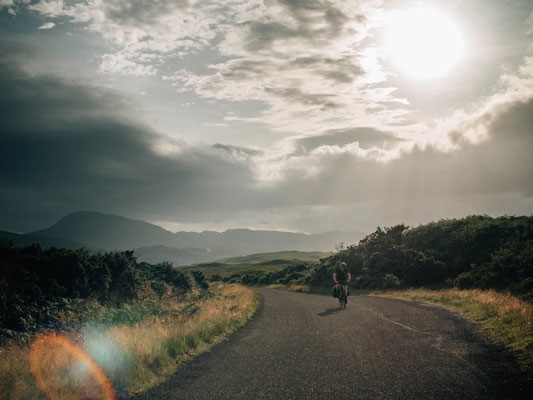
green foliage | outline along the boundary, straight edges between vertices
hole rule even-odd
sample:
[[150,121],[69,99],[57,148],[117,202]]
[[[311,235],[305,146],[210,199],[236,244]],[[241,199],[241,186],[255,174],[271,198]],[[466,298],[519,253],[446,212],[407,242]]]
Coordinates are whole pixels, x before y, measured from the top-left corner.
[[509,290],[526,298],[533,299],[533,217],[507,217],[493,218],[486,216],[471,216],[466,218],[445,220],[434,222],[411,229],[403,224],[384,229],[380,228],[360,241],[358,245],[352,245],[332,256],[321,260],[309,282],[311,286],[326,287],[331,285],[333,272],[338,262],[342,261],[346,262],[351,273],[354,287],[365,289],[381,289],[401,287],[443,287],[456,285],[462,288],[475,288]]
[[191,272],[191,273],[197,286],[201,289],[203,290],[207,290],[209,288],[209,284],[204,275],[201,271],[196,270],[192,271]]
[[[64,315],[73,311],[78,299],[92,299],[112,309],[142,298],[152,298],[159,299],[164,296],[180,296],[192,288],[191,278],[168,263],[153,265],[145,263],[138,263],[132,251],[117,251],[93,254],[84,249],[73,250],[53,248],[44,250],[37,245],[23,248],[13,246],[12,242],[0,242],[0,330],[33,331],[43,327],[53,328],[61,325]],[[115,323],[139,319],[131,314],[126,306],[121,312],[126,314],[100,318]],[[199,277],[194,277],[196,284],[205,289],[206,282]],[[134,315],[144,315],[143,311],[133,310]]]
[[[166,285],[170,286],[179,293],[183,293],[186,292],[192,288],[191,280],[188,275],[177,269],[167,262],[154,265],[145,263],[141,264],[143,268],[144,272],[143,276],[144,280],[150,282],[153,286],[162,285],[163,289]],[[158,294],[162,294],[162,290],[158,290]]]
[[342,261],[346,263],[352,275],[352,286],[359,289],[390,289],[412,287],[424,287],[439,288],[455,286],[462,288],[474,288],[508,290],[529,300],[533,300],[533,217],[507,217],[493,218],[486,216],[471,216],[460,219],[443,220],[412,228],[402,224],[387,228],[379,227],[356,245],[338,247],[339,252],[320,260],[318,264],[292,265],[275,272],[257,271],[247,271],[229,276],[213,275],[210,279],[254,285],[281,284],[301,284],[321,288],[329,287],[333,284],[332,277],[337,264]]

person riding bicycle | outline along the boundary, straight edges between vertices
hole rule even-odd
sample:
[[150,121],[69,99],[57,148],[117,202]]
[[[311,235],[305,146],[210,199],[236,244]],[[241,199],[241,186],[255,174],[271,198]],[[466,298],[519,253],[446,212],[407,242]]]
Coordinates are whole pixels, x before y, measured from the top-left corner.
[[349,295],[348,284],[351,280],[351,275],[347,268],[346,262],[339,262],[337,267],[333,274],[333,279],[337,287],[337,291],[341,289],[341,284],[343,284],[346,295],[346,304],[347,302],[347,298]]

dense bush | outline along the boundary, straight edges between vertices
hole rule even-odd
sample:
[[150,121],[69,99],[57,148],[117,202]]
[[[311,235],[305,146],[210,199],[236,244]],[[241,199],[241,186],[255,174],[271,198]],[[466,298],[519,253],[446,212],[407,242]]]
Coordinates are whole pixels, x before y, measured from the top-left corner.
[[202,272],[197,270],[192,270],[191,273],[196,284],[200,289],[205,290],[209,288],[209,285],[207,280]]
[[354,286],[366,289],[427,286],[433,287],[458,286],[462,288],[489,288],[508,290],[527,298],[533,298],[533,217],[507,217],[493,218],[486,216],[471,216],[466,218],[445,220],[434,222],[411,229],[404,225],[399,225],[389,228],[380,228],[360,241],[358,245],[353,245],[321,261],[309,283],[315,286],[327,286],[331,284],[333,271],[340,260],[346,262],[352,274]]
[[37,245],[23,248],[14,247],[11,242],[0,242],[0,328],[21,331],[33,330],[41,326],[58,322],[53,319],[70,306],[75,299],[93,299],[104,305],[117,306],[147,297],[178,296],[190,290],[194,285],[206,289],[205,278],[198,276],[191,278],[168,263],[154,265],[138,262],[131,251],[117,251],[98,254],[93,254],[84,249],[74,250],[52,248],[44,250]]

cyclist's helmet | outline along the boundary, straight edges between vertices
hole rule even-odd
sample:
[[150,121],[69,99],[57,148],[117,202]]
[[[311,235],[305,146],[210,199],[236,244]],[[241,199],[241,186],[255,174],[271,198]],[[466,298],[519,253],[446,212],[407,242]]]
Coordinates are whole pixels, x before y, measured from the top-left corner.
[[347,266],[348,265],[344,262],[340,262],[339,265],[340,268],[346,268]]

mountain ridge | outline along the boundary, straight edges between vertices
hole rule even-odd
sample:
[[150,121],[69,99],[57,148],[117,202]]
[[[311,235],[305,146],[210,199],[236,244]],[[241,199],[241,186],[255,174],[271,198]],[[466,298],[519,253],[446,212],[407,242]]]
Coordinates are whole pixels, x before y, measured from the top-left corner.
[[54,224],[47,228],[29,233],[23,236],[64,239],[92,248],[96,248],[104,250],[116,249],[121,250],[162,246],[178,249],[197,248],[243,249],[236,252],[242,254],[244,250],[251,252],[278,251],[286,250],[317,251],[331,251],[338,242],[355,243],[365,235],[360,232],[342,232],[336,231],[313,234],[267,230],[254,230],[246,228],[228,229],[223,232],[210,231],[194,232],[179,231],[174,233],[154,224],[121,216],[91,211],[79,211],[67,215]]

